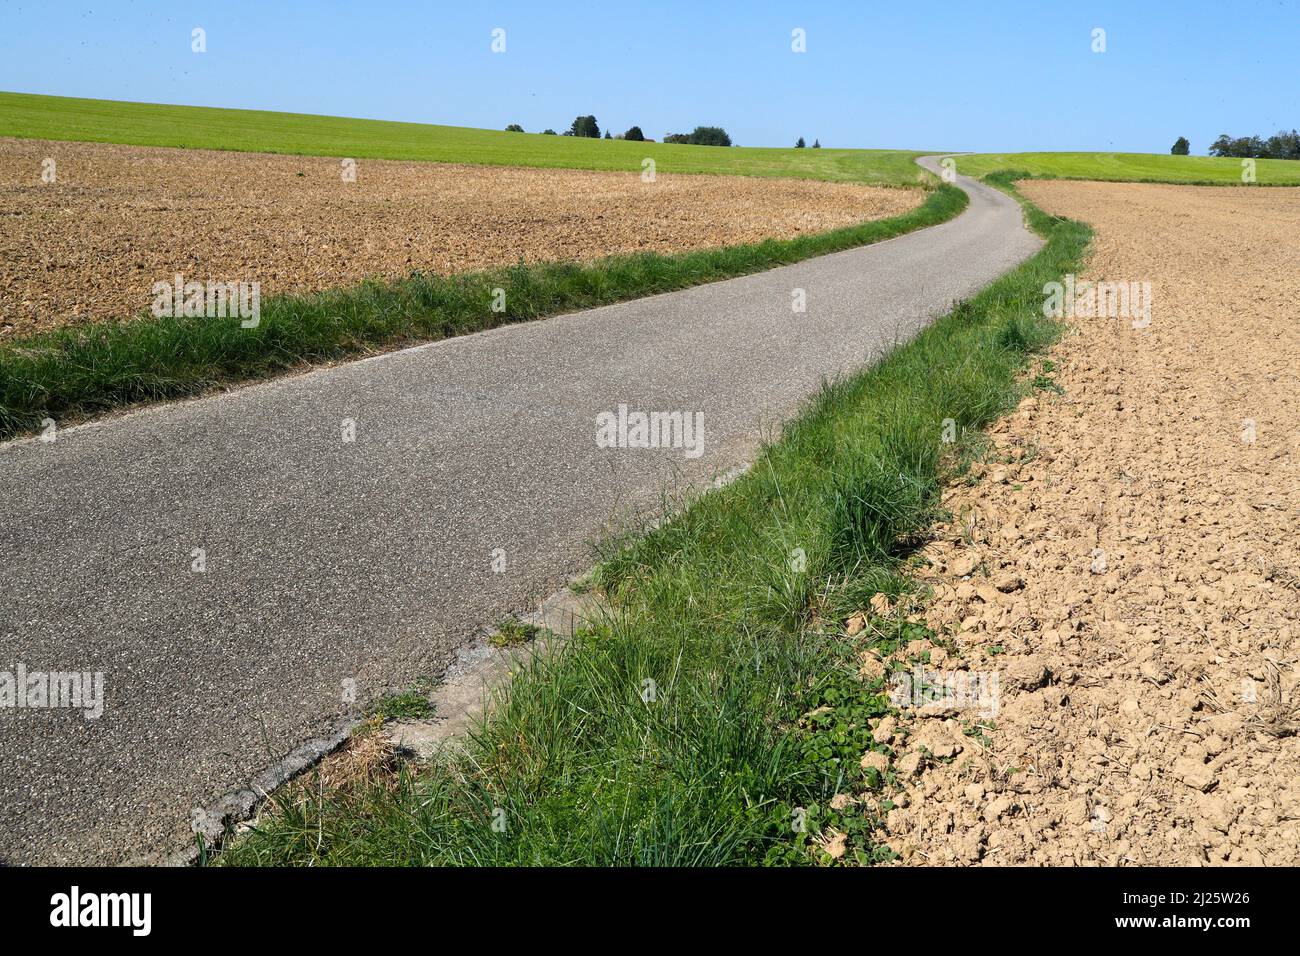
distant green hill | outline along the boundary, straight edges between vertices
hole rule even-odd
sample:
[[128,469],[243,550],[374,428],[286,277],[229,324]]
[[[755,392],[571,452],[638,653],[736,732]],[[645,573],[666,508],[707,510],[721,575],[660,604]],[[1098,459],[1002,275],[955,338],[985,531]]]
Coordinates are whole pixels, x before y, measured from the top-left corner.
[[888,150],[713,147],[579,138],[456,127],[273,112],[134,103],[0,92],[0,136],[174,147],[456,163],[640,171],[645,157],[654,159],[658,173],[708,173],[793,177],[873,183],[916,184],[920,175],[912,160],[923,151]]
[[[977,177],[996,170],[1007,169],[1029,172],[1037,176],[1110,181],[1141,181],[1237,185],[1242,183],[1242,163],[1240,159],[1133,153],[1081,152],[1039,153],[977,154],[957,157],[957,168],[960,173]],[[1300,161],[1260,159],[1256,161],[1256,181],[1261,184],[1300,184]]]

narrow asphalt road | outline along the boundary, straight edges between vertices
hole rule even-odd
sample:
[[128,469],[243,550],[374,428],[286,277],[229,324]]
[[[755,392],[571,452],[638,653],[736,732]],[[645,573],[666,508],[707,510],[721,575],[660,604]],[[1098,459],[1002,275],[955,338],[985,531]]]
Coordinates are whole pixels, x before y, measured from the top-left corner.
[[[861,367],[1039,248],[1014,201],[981,184],[959,180],[972,199],[968,210],[951,222],[893,240],[730,281],[450,340],[61,431],[52,443],[29,438],[0,446],[0,670],[103,672],[105,708],[97,720],[68,709],[0,709],[0,863],[111,863],[160,856],[189,842],[191,809],[247,783],[255,773],[339,719],[352,686],[359,701],[442,670],[462,645],[506,613],[526,612],[591,562],[590,544],[610,522],[655,509],[665,483],[698,483],[749,458],[776,423],[794,413],[826,376]],[[619,408],[703,414],[703,450],[599,447],[596,416]],[[802,288],[807,311],[795,314],[791,300]],[[343,441],[344,419],[355,421],[355,441]]]

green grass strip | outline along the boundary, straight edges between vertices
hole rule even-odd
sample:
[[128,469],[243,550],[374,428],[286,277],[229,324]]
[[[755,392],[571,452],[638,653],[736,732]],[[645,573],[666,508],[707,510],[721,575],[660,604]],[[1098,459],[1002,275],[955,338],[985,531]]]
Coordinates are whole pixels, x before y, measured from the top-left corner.
[[[966,206],[966,194],[948,185],[932,190],[920,206],[904,215],[795,238],[667,255],[648,253],[614,256],[590,264],[554,263],[525,264],[475,273],[444,275],[417,272],[393,282],[370,281],[352,288],[309,295],[267,297],[261,301],[260,325],[243,329],[239,319],[152,318],[58,330],[6,342],[0,349],[0,439],[38,428],[45,418],[63,422],[134,404],[195,395],[209,389],[277,374],[291,369],[426,341],[431,341],[739,276],[886,239],[952,218]],[[493,312],[494,289],[504,289],[504,311]]]
[[[859,811],[830,809],[833,794],[881,787],[881,772],[859,766],[866,750],[889,751],[871,741],[869,721],[889,710],[884,680],[863,683],[856,674],[855,645],[837,624],[879,590],[895,595],[908,586],[899,550],[932,523],[942,487],[986,426],[1016,403],[1030,354],[1052,342],[1059,329],[1042,315],[1043,285],[1078,268],[1091,231],[1025,205],[1032,227],[1048,240],[1042,250],[868,370],[828,384],[737,482],[696,499],[650,533],[611,548],[596,575],[612,606],[607,617],[562,646],[535,657],[506,690],[460,756],[403,776],[396,788],[362,786],[321,796],[312,789],[300,800],[286,799],[218,859],[227,864],[370,865],[734,865],[812,863],[814,836],[832,826],[848,834],[847,862],[871,864],[891,855],[870,839],[870,821]],[[884,651],[916,635],[902,622],[880,642]],[[954,419],[959,441],[943,444],[944,419]]]
[[1027,153],[958,155],[956,159],[958,171],[966,175],[980,177],[1013,168],[1022,172],[1022,178],[1233,186],[1254,185],[1300,186],[1300,162],[1292,160],[1260,159],[1254,161],[1255,180],[1244,182],[1242,159],[1232,158],[1123,153],[1089,152],[1085,153]]

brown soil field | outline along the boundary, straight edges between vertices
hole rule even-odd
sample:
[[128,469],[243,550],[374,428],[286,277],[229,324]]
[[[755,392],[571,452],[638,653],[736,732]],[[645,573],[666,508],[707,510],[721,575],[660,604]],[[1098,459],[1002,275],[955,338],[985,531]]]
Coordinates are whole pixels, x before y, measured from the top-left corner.
[[[369,277],[395,278],[416,270],[446,273],[538,260],[587,260],[634,251],[671,252],[796,236],[904,213],[922,202],[922,191],[788,179],[660,174],[652,184],[635,174],[365,160],[357,162],[355,182],[343,182],[341,159],[27,140],[0,140],[0,336],[24,334],[47,328],[134,317],[150,305],[152,284],[182,272],[186,280],[259,281],[263,295],[347,286]],[[56,160],[56,182],[41,182],[42,161]]]
[[954,517],[923,550],[936,600],[908,608],[953,638],[908,649],[931,651],[931,668],[997,672],[1001,705],[987,727],[972,708],[886,721],[875,735],[894,744],[902,785],[880,835],[910,864],[1199,865],[1300,864],[1300,320],[1300,190],[1193,187],[1036,181],[1022,184],[1025,193],[1048,212],[1090,222],[1097,231],[1086,278],[1152,283],[1151,324],[1136,329],[1130,319],[1076,319],[1046,366],[1064,392],[1040,391],[994,429],[987,462],[975,465],[975,481],[948,489],[945,506]]

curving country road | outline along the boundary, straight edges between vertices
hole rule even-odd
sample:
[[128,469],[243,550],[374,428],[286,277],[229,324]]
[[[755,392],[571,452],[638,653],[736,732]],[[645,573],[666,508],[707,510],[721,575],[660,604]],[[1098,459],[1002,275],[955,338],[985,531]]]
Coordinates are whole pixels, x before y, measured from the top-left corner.
[[[442,670],[462,645],[506,613],[527,611],[592,561],[589,544],[612,520],[654,509],[665,482],[697,484],[751,457],[762,438],[831,375],[863,366],[1038,249],[1013,199],[960,177],[971,206],[950,222],[892,240],[729,281],[454,339],[61,431],[54,442],[27,439],[0,445],[0,670],[103,672],[105,702],[98,720],[70,710],[0,708],[0,863],[114,863],[157,858],[189,841],[190,810],[239,785],[344,713],[343,688],[354,686],[359,700]],[[704,451],[598,447],[595,422],[622,404],[632,410],[703,413]],[[344,418],[355,421],[355,441],[342,441]],[[804,314],[791,309],[798,288],[807,296]],[[206,570],[192,569],[201,548]]]

